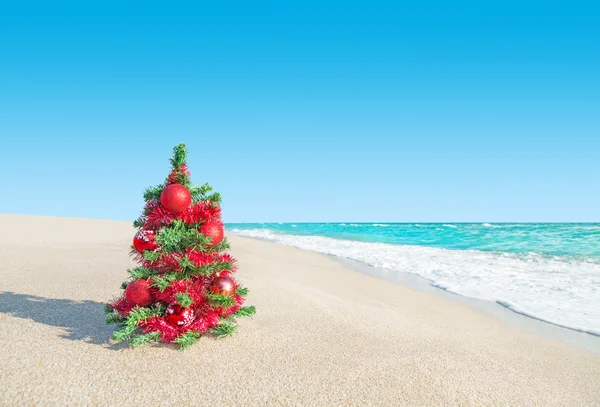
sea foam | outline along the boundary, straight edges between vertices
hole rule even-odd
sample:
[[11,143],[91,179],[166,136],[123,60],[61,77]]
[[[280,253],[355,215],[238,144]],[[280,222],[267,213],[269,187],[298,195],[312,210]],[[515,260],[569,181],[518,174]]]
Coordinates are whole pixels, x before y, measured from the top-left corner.
[[358,261],[377,267],[419,275],[431,281],[433,285],[464,296],[495,302],[516,312],[558,325],[600,336],[600,264],[594,262],[576,261],[558,256],[549,257],[532,254],[524,255],[466,250],[451,250],[433,247],[364,242],[317,236],[300,236],[276,233],[265,229],[252,229],[248,230],[234,229],[234,233],[245,236],[269,240],[277,243]]

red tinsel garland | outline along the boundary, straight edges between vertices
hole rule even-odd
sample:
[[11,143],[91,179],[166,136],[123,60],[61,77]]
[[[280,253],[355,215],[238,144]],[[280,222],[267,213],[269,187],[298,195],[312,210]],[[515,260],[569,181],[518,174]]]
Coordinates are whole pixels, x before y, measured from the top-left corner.
[[145,216],[145,220],[143,228],[153,230],[158,230],[160,227],[169,225],[173,219],[173,212],[169,211],[162,206],[158,200],[148,201],[144,210]]
[[209,221],[219,222],[222,226],[221,215],[221,209],[218,205],[212,204],[208,204],[202,201],[193,204],[186,210],[180,213],[175,213],[166,209],[156,200],[152,200],[147,203],[144,211],[145,215],[145,221],[143,226],[145,229],[156,230],[163,226],[167,226],[171,224],[173,220],[178,219],[187,224],[200,224]]
[[221,222],[221,209],[218,205],[212,204],[208,204],[202,201],[201,201],[190,206],[187,210],[177,214],[177,218],[181,220],[187,224],[200,224],[210,220],[211,221]]
[[110,307],[117,311],[120,317],[126,317],[129,313],[134,307],[134,304],[132,304],[127,300],[125,296],[123,296],[119,298],[110,303],[109,304]]

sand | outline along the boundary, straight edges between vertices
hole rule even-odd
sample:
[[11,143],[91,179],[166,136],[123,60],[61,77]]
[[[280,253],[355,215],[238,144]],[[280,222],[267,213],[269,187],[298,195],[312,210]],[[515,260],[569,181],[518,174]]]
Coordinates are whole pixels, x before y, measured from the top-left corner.
[[129,222],[8,215],[0,215],[0,405],[15,406],[113,405],[118,406],[295,406],[542,405],[600,405],[600,357],[560,341],[538,336],[458,302],[398,285],[350,270],[329,257],[271,243],[231,236],[232,254],[240,260],[238,278],[251,290],[246,303],[257,306],[258,313],[252,318],[240,319],[239,331],[233,337],[222,340],[206,337],[185,352],[163,345],[132,349],[109,341],[114,326],[104,325],[103,304],[118,293],[130,262],[128,254],[133,231]]

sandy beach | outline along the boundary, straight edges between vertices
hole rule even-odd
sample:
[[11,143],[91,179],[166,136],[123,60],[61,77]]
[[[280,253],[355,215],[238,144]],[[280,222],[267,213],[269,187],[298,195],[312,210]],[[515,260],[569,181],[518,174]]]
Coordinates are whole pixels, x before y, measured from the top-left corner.
[[105,405],[116,406],[345,406],[498,405],[583,406],[600,405],[600,356],[558,340],[537,335],[486,314],[466,304],[359,273],[326,256],[248,238],[229,236],[233,254],[239,261],[238,277],[250,290],[246,303],[257,307],[255,317],[240,319],[238,332],[232,337],[220,340],[207,336],[185,352],[163,344],[132,349],[109,341],[115,326],[105,326],[104,303],[121,293],[119,287],[131,263],[129,252],[134,229],[129,222],[0,214],[0,406],[26,406]]

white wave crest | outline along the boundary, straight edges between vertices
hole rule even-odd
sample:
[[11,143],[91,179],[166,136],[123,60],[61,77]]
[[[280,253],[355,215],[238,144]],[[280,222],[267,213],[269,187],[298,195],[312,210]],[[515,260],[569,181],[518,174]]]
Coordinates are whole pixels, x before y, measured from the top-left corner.
[[264,229],[243,230],[235,229],[235,233],[244,236],[270,240],[277,243],[354,260],[391,270],[416,274],[449,291],[466,296],[496,302],[517,312],[558,325],[600,336],[600,263],[566,261],[559,257],[547,258],[533,254],[523,257],[506,253],[499,254],[469,250],[451,250],[429,247],[396,245],[343,240],[318,236],[298,236],[274,233]]
[[488,223],[483,223],[482,226],[488,228],[500,228],[501,226]]

